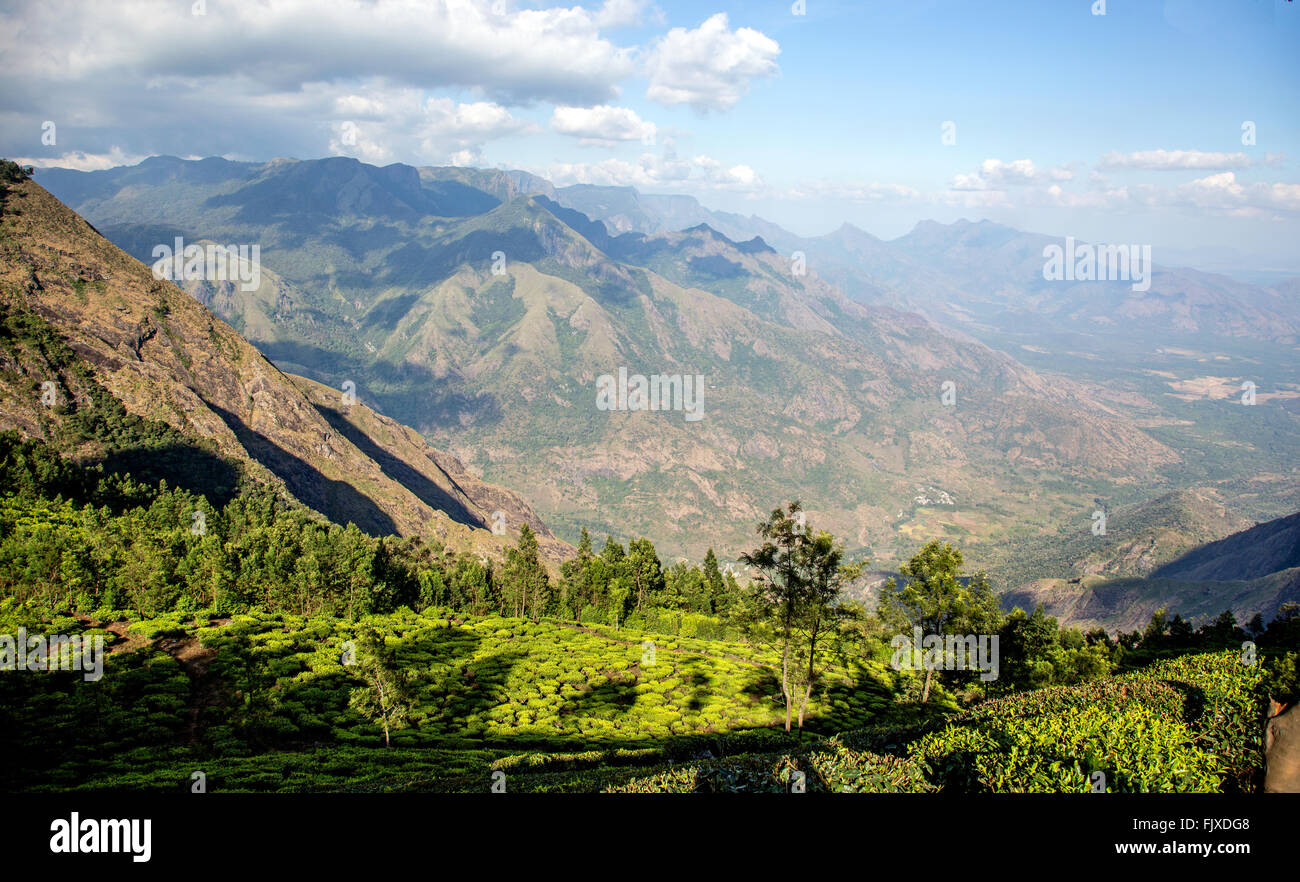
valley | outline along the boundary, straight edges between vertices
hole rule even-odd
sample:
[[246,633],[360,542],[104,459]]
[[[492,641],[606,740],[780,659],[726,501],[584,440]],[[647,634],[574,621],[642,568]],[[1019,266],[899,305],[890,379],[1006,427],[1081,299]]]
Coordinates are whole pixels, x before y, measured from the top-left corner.
[[[192,295],[232,323],[280,367],[337,389],[353,383],[361,399],[455,453],[474,474],[521,491],[558,535],[572,544],[583,526],[595,535],[648,536],[670,555],[698,559],[707,547],[736,547],[771,498],[800,498],[857,553],[895,567],[922,536],[958,539],[988,569],[1025,539],[1075,523],[1084,537],[1095,507],[1132,505],[1176,489],[1240,492],[1241,512],[1263,520],[1300,510],[1294,341],[1277,333],[1289,308],[1261,288],[1256,312],[1214,319],[1213,328],[1241,336],[1257,321],[1267,340],[1186,336],[1186,346],[1148,347],[1139,328],[1099,341],[1083,319],[1062,321],[1060,332],[1020,322],[994,300],[958,300],[955,307],[988,313],[972,324],[948,312],[932,325],[925,296],[948,296],[977,246],[997,247],[998,260],[1030,264],[1040,240],[1004,229],[924,226],[900,243],[873,243],[892,263],[849,267],[870,283],[833,287],[846,277],[808,244],[811,271],[801,277],[765,238],[731,239],[714,227],[783,238],[776,226],[710,214],[695,204],[623,193],[597,199],[599,188],[557,188],[523,173],[371,166],[344,159],[256,164],[155,158],[137,167],[90,173],[52,171],[46,182],[126,250],[148,261],[154,241],[260,242],[265,276],[256,292],[228,283],[184,283]],[[620,371],[705,376],[708,417],[691,426],[655,413],[598,411],[596,379]],[[1231,391],[1247,376],[1257,379],[1256,407],[1244,409]],[[1150,297],[1168,297],[1170,272],[1157,266]],[[952,504],[918,503],[918,487],[933,488]],[[922,262],[933,268],[892,285]],[[944,405],[944,383],[953,383],[953,406]]]

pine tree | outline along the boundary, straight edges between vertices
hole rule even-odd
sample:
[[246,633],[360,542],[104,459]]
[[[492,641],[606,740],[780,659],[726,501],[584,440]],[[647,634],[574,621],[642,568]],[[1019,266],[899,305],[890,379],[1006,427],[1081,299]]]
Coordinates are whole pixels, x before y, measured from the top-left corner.
[[728,591],[713,548],[709,547],[706,554],[703,567],[703,575],[710,606],[709,612],[723,613],[730,608],[733,597],[728,596]]
[[551,590],[549,576],[540,560],[538,543],[535,534],[526,522],[521,527],[519,543],[514,548],[508,549],[502,578],[505,590],[513,606],[515,615],[521,617],[528,613],[536,622],[549,608]]

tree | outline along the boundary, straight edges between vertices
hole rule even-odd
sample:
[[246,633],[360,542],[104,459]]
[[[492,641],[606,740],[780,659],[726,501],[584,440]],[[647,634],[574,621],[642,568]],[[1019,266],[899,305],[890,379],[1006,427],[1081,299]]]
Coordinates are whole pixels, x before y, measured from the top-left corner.
[[786,709],[785,730],[791,731],[794,702],[792,687],[792,665],[794,661],[794,635],[798,607],[808,584],[804,566],[804,539],[802,527],[794,519],[802,510],[801,503],[795,501],[788,504],[784,512],[779,506],[771,512],[767,520],[758,526],[757,531],[763,540],[759,547],[740,556],[742,562],[759,570],[754,599],[758,602],[756,611],[762,619],[774,619],[781,656],[781,687]]
[[520,618],[527,612],[536,622],[546,610],[550,599],[550,587],[549,576],[539,559],[539,548],[535,533],[525,522],[521,525],[519,541],[516,547],[507,549],[505,565],[502,572],[503,591],[515,610],[514,614]]
[[612,620],[612,624],[617,628],[626,617],[628,600],[633,590],[626,553],[622,545],[608,535],[600,556],[603,566],[599,568],[601,583],[605,596],[605,612]]
[[642,538],[630,542],[626,561],[628,573],[636,598],[636,609],[639,613],[646,606],[655,605],[666,585],[661,563],[650,539]]
[[797,679],[804,690],[798,697],[798,727],[801,734],[808,702],[821,672],[819,657],[836,633],[838,623],[849,615],[850,609],[840,603],[841,589],[860,576],[863,564],[842,566],[843,549],[828,532],[822,531],[813,536],[807,526],[802,531],[807,580],[804,592],[796,607],[796,632],[800,638],[798,649],[806,661],[800,670],[803,676]]
[[584,525],[581,530],[577,556],[563,563],[561,567],[560,595],[559,602],[563,615],[570,616],[574,622],[579,622],[583,608],[592,601],[591,581],[592,573],[591,564],[594,556],[588,531]]
[[367,627],[358,634],[355,657],[355,675],[363,684],[352,690],[349,705],[363,716],[382,725],[386,747],[390,746],[390,727],[403,726],[409,715],[413,699],[409,674],[399,668],[394,650],[388,646],[383,635]]
[[706,553],[703,568],[703,577],[710,605],[708,612],[725,613],[731,606],[731,598],[727,592],[727,587],[720,569],[718,560],[713,548],[709,547]]
[[1245,640],[1247,635],[1237,624],[1235,614],[1228,608],[1222,612],[1213,622],[1204,624],[1197,632],[1202,644],[1210,648],[1225,648],[1233,646],[1238,646]]
[[[886,623],[907,632],[919,627],[923,635],[929,636],[993,634],[1001,617],[998,600],[983,573],[978,573],[963,582],[961,574],[964,561],[961,551],[949,544],[934,540],[925,545],[899,572],[908,580],[900,591],[894,578],[889,579],[881,591],[878,613]],[[933,657],[928,663],[921,698],[922,705],[928,701],[935,665]]]
[[999,629],[1001,667],[997,684],[999,692],[1005,693],[1045,687],[1054,681],[1053,655],[1058,646],[1058,624],[1055,618],[1047,616],[1043,605],[1039,603],[1031,615],[1016,607],[1006,618]]

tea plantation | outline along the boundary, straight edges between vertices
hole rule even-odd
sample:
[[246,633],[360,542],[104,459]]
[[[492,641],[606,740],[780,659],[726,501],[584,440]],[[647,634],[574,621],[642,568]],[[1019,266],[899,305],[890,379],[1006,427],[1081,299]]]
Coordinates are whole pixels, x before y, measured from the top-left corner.
[[[1094,790],[1100,773],[1109,792],[1253,790],[1261,762],[1255,690],[1262,673],[1230,652],[1179,657],[1127,675],[1027,692],[961,709],[948,696],[923,708],[902,700],[903,683],[882,657],[836,661],[813,696],[802,738],[784,733],[777,657],[752,646],[556,622],[405,609],[356,621],[261,612],[217,619],[210,613],[181,613],[94,629],[95,620],[67,615],[45,624],[45,630],[104,635],[109,641],[102,680],[86,682],[77,671],[0,675],[0,748],[10,758],[0,780],[2,789],[41,791],[133,789],[186,792],[200,776],[209,791],[489,791],[764,791],[1076,791]],[[352,700],[362,680],[347,654],[367,632],[380,634],[404,676],[406,712],[394,725],[387,748],[378,722]],[[7,600],[3,612],[10,627],[31,614]]]

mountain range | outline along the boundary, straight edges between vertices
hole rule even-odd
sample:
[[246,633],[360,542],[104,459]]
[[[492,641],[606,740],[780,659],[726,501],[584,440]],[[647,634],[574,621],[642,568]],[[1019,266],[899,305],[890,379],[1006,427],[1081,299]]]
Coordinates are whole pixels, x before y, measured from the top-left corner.
[[[1006,564],[1008,553],[1062,530],[1085,541],[1094,509],[1133,506],[1180,489],[1233,499],[1236,527],[1300,509],[1294,364],[1259,380],[1259,407],[1246,411],[1227,393],[1255,356],[1294,351],[1296,313],[1285,287],[1265,288],[1159,265],[1143,297],[1126,285],[1050,283],[1041,278],[1043,238],[987,223],[922,224],[901,240],[885,242],[847,225],[825,238],[801,239],[762,219],[708,211],[690,197],[656,197],[625,188],[559,187],[526,172],[369,165],[347,158],[259,163],[157,158],[102,172],[40,171],[40,181],[129,254],[154,264],[160,243],[258,244],[261,276],[253,291],[205,272],[181,286],[259,348],[327,425],[358,449],[338,414],[366,414],[357,433],[401,438],[411,446],[387,461],[391,473],[424,443],[408,425],[448,454],[423,453],[459,486],[488,480],[520,492],[556,534],[573,542],[580,527],[619,538],[647,535],[670,556],[701,557],[709,545],[732,557],[753,543],[752,524],[781,499],[803,498],[813,520],[880,564],[900,560],[933,535],[951,538],[1015,587],[1032,580]],[[702,421],[671,412],[607,411],[597,408],[597,380],[620,372],[705,378]],[[329,399],[351,388],[362,403],[329,416]],[[1144,334],[1167,343],[1154,352]]]

